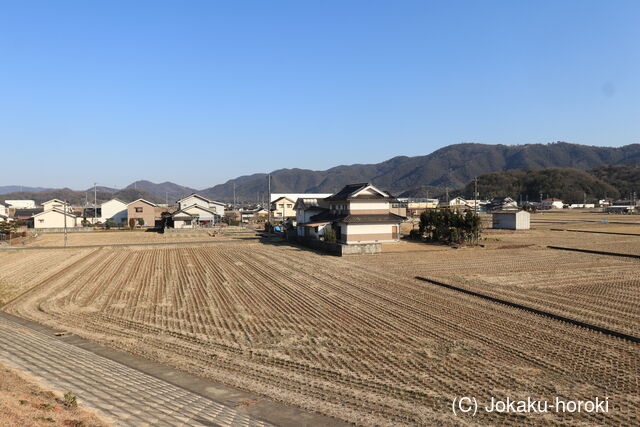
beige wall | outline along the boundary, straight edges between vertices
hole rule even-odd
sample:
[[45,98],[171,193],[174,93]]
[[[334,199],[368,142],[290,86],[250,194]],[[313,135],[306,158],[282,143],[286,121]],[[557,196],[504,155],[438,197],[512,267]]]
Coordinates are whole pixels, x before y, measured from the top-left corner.
[[[127,206],[127,213],[129,219],[133,218],[136,219],[136,226],[137,224],[137,219],[141,217],[144,221],[144,226],[149,227],[154,227],[156,218],[160,218],[156,214],[156,208],[153,206],[143,202],[137,201]],[[136,208],[142,208],[142,212],[136,212]]]
[[296,212],[293,208],[296,202],[286,199],[283,200],[280,200],[273,203],[272,206],[276,209],[272,213],[273,217],[277,220],[282,219],[283,213],[285,217],[296,217]]
[[342,240],[348,244],[370,242],[386,242],[399,240],[399,224],[342,224],[341,226]]
[[[34,228],[61,228],[65,227],[65,221],[64,219],[65,215],[60,212],[52,211],[43,212],[43,213],[34,217]],[[66,227],[70,228],[75,227],[80,224],[77,218],[67,215],[66,223]]]

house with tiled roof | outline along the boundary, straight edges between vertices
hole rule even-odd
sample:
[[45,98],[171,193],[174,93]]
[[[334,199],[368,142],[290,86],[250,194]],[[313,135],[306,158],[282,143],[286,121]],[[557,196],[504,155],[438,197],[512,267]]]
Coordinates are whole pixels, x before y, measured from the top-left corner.
[[398,241],[400,237],[400,224],[404,221],[405,217],[391,213],[391,204],[397,201],[391,194],[376,187],[370,183],[348,184],[338,192],[322,200],[325,207],[319,213],[310,216],[308,220],[300,225],[310,227],[331,227],[335,232],[338,243],[350,245],[355,244],[378,243]]

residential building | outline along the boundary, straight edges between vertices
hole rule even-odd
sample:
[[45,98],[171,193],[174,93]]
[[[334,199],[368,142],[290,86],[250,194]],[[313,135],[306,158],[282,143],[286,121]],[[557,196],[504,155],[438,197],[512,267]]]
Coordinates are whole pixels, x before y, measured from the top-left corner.
[[72,213],[73,209],[69,203],[58,199],[53,199],[42,203],[43,209],[45,212],[49,210],[54,209],[64,210],[67,212]]
[[459,210],[467,209],[469,206],[467,201],[462,197],[456,197],[439,205],[439,207],[443,208],[456,209],[461,209]]
[[210,227],[216,224],[221,219],[213,210],[203,207],[198,204],[194,204],[174,212],[172,215],[173,222],[176,229],[185,228],[193,228]]
[[419,198],[414,199],[406,199],[407,207],[407,212],[406,212],[408,216],[418,216],[424,212],[428,209],[434,209],[438,207],[439,199]]
[[266,219],[268,215],[268,211],[263,208],[259,208],[255,209],[242,210],[240,211],[241,217],[241,222],[243,223],[258,222],[262,222]]
[[34,200],[4,200],[5,204],[7,204],[9,208],[20,209],[36,209],[36,204]]
[[521,210],[520,211],[510,210],[505,210],[501,211],[497,210],[492,212],[492,218],[493,228],[498,229],[525,230],[530,229],[530,216],[529,212]]
[[511,210],[518,211],[518,205],[516,201],[510,197],[494,197],[485,207],[487,212],[500,211]]
[[99,220],[104,223],[108,220],[112,220],[119,226],[126,226],[128,219],[128,209],[127,204],[122,201],[118,199],[112,199],[108,201],[101,204]]
[[10,216],[17,220],[23,220],[28,221],[32,219],[34,215],[43,212],[43,209],[39,208],[29,209],[12,209],[14,208],[10,209],[13,210],[13,214],[9,215]]
[[332,193],[271,193],[270,203],[272,203],[276,200],[283,197],[287,198],[295,203],[298,199],[302,198],[313,199],[324,199],[332,195]]
[[540,203],[539,208],[544,210],[547,209],[561,209],[564,207],[564,203],[561,199],[553,198],[547,198],[549,199],[545,199]]
[[399,241],[400,235],[400,225],[406,218],[390,213],[391,205],[397,201],[388,193],[377,188],[369,183],[349,184],[338,192],[324,199],[323,202],[327,204],[328,208],[317,214],[310,217],[310,221],[304,224],[308,226],[312,224],[322,224],[326,227],[330,225],[336,233],[337,241],[343,244],[356,244]]
[[323,231],[326,225],[331,223],[328,221],[323,221],[315,222],[311,220],[311,217],[328,210],[328,203],[324,202],[324,199],[312,198],[299,198],[296,202],[294,206],[296,213],[296,229],[298,237],[310,237],[315,239],[319,239],[323,235]]
[[0,215],[5,216],[3,217],[8,217],[8,208],[4,204],[0,203]]
[[[140,225],[146,227],[155,227],[155,221],[160,219],[160,213],[157,212],[158,205],[143,199],[137,199],[127,205],[127,212],[128,222],[133,218],[136,222],[136,226]],[[142,224],[139,223],[141,219]]]
[[588,209],[595,208],[595,204],[591,203],[592,204],[584,203],[576,203],[578,204],[573,204],[569,205],[569,208],[572,209]]
[[77,216],[62,208],[55,207],[34,215],[33,216],[33,227],[37,229],[40,228],[73,228],[79,225]]
[[275,221],[281,221],[294,218],[296,215],[296,211],[294,210],[294,206],[296,201],[290,198],[283,196],[273,201],[271,204],[272,217],[273,217]]
[[225,205],[224,203],[211,200],[195,193],[194,193],[178,201],[178,209],[181,210],[185,208],[190,206],[197,205],[207,209],[213,212],[220,217],[223,217],[225,213]]

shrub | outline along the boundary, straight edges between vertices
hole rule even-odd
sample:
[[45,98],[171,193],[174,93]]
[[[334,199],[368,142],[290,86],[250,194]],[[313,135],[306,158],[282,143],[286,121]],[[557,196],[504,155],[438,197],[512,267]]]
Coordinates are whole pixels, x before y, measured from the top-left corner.
[[337,238],[335,230],[330,226],[326,226],[324,230],[324,240],[325,242],[334,243],[336,242]]
[[78,407],[77,406],[77,397],[69,391],[69,392],[65,393],[64,395],[64,399],[63,404],[66,408],[70,409]]
[[420,224],[418,234],[425,237],[429,241],[453,244],[468,243],[477,244],[480,237],[481,220],[478,214],[470,210],[463,213],[456,210],[448,210],[434,209],[423,212],[420,217]]

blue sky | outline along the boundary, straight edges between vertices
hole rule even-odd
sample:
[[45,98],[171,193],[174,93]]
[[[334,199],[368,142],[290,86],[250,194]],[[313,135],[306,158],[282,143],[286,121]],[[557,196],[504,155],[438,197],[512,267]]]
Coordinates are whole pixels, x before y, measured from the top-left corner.
[[96,181],[109,186],[124,186],[137,179],[167,180],[202,189],[244,174],[290,167],[322,169],[342,164],[379,162],[398,155],[423,155],[450,144],[461,142],[520,144],[562,140],[581,144],[617,146],[640,142],[640,6],[638,1],[334,1],[27,1],[0,1],[0,142],[4,147],[0,185],[64,186],[82,190]]

